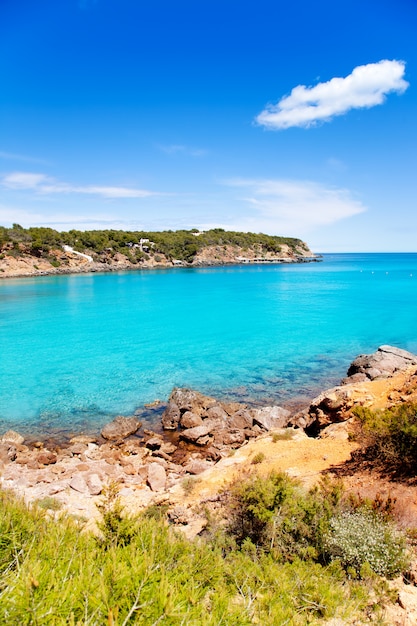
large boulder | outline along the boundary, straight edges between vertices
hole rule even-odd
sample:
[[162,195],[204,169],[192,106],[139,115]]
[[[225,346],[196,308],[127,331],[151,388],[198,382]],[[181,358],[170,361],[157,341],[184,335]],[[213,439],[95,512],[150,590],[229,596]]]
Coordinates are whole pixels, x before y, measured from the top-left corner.
[[101,432],[102,437],[109,440],[118,440],[123,439],[137,432],[142,424],[136,417],[128,417],[118,416],[111,422],[104,426]]
[[[227,418],[227,414],[218,401],[211,397],[202,394],[196,391],[184,388],[175,388],[172,392],[169,399],[167,407],[162,416],[162,425],[164,430],[177,430],[179,425],[186,428],[191,428],[190,422],[194,421],[194,426],[198,426],[198,417],[201,420],[216,417],[220,414]],[[214,415],[209,415],[211,411]]]
[[291,412],[279,406],[269,406],[254,410],[253,423],[258,425],[262,428],[267,431],[286,427],[288,423]]
[[304,428],[312,434],[316,434],[322,429],[334,422],[342,422],[350,417],[350,411],[356,403],[356,397],[354,391],[355,385],[347,385],[332,388],[321,393],[320,395],[313,399],[308,409],[295,414],[290,420],[290,424],[297,427]]
[[[348,370],[347,377],[343,382],[349,384],[350,382],[359,382],[359,374],[362,380],[372,380],[380,378],[388,378],[397,372],[406,370],[411,366],[417,366],[417,356],[405,350],[391,346],[385,345],[379,347],[377,351],[369,355],[360,355],[353,361]],[[351,377],[355,377],[352,381]]]
[[208,408],[216,405],[217,401],[213,398],[204,395],[196,391],[184,388],[175,388],[170,395],[169,402],[174,402],[180,410],[181,414],[189,411],[201,415],[206,412]]

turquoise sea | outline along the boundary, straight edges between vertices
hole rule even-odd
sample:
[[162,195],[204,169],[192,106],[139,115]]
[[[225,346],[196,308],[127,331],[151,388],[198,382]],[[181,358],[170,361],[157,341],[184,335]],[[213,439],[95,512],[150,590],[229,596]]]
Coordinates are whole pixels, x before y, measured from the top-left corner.
[[220,268],[149,270],[115,273],[0,280],[0,432],[10,428],[33,434],[58,434],[96,430],[116,414],[130,415],[139,407],[156,399],[166,401],[173,386],[193,387],[206,393],[253,403],[293,403],[313,396],[318,390],[339,383],[352,359],[361,353],[372,352],[381,344],[391,344],[417,353],[417,254],[326,254],[320,263],[289,265],[229,266]]

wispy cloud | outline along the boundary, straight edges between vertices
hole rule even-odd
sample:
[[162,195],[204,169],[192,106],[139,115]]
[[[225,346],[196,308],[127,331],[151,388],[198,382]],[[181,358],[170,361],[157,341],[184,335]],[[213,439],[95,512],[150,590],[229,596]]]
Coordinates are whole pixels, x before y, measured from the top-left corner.
[[171,144],[167,145],[158,145],[159,150],[160,150],[166,154],[171,155],[180,154],[184,154],[189,156],[198,157],[204,156],[207,154],[207,150],[189,147],[189,146],[178,144]]
[[288,233],[304,234],[318,227],[328,225],[364,212],[366,208],[361,202],[353,198],[351,193],[347,189],[329,188],[316,182],[292,180],[262,180],[234,179],[226,182],[230,186],[245,189],[250,193],[240,198],[255,211],[239,220],[236,225],[240,228],[279,234]]
[[18,154],[5,151],[0,151],[0,159],[19,161],[33,163],[44,164],[48,163],[45,160],[25,155]]
[[299,85],[293,88],[289,96],[285,96],[276,104],[269,104],[256,118],[256,122],[268,129],[286,129],[292,127],[309,127],[321,121],[329,121],[335,116],[343,115],[352,109],[369,108],[383,103],[387,94],[394,92],[403,93],[410,84],[404,80],[405,65],[404,61],[388,60],[383,60],[379,62],[356,67],[346,78],[336,77],[328,81],[310,87]]
[[0,225],[6,226],[10,226],[14,223],[18,223],[25,227],[38,226],[42,226],[54,228],[60,231],[74,229],[86,230],[105,229],[142,230],[145,228],[143,221],[137,218],[132,218],[120,216],[116,217],[105,213],[85,214],[79,214],[63,211],[49,214],[38,211],[30,211],[19,207],[0,204]]
[[99,186],[93,185],[81,186],[73,185],[63,182],[57,180],[44,174],[23,172],[13,172],[3,177],[1,183],[3,187],[13,190],[31,190],[39,194],[87,194],[100,196],[106,198],[143,198],[161,194],[147,190],[134,188],[114,186]]

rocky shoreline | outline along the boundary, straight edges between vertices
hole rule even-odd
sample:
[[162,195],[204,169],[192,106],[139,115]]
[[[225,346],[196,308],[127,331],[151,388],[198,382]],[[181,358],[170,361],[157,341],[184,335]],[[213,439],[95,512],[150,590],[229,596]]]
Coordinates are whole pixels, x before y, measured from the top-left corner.
[[18,254],[11,254],[12,250],[8,250],[0,255],[0,278],[11,278],[92,273],[108,273],[120,271],[134,271],[145,269],[166,269],[182,267],[186,268],[199,267],[214,267],[234,265],[245,265],[249,263],[272,263],[279,264],[311,262],[320,261],[322,256],[313,254],[306,246],[294,252],[288,246],[284,246],[279,258],[271,252],[262,252],[262,259],[258,258],[260,253],[253,249],[244,249],[238,246],[209,246],[200,251],[194,258],[192,262],[188,262],[171,259],[163,254],[149,254],[147,258],[134,263],[125,254],[105,252],[93,257],[86,254],[80,254],[75,251],[58,249],[52,250],[47,258],[34,256],[21,249]]
[[[374,354],[360,356],[352,363],[342,384],[319,394],[304,410],[292,412],[278,406],[255,408],[237,402],[223,402],[189,389],[173,389],[161,419],[162,433],[144,429],[138,416],[125,417],[120,416],[105,426],[98,436],[77,435],[65,445],[51,445],[41,441],[28,444],[22,435],[10,430],[0,438],[0,455],[1,485],[23,497],[28,503],[39,502],[52,509],[60,509],[92,521],[98,517],[97,504],[107,484],[118,483],[121,498],[128,511],[137,511],[153,503],[165,502],[172,505],[174,511],[187,500],[187,493],[195,481],[207,487],[201,490],[204,497],[218,497],[206,486],[216,477],[215,486],[225,479],[229,470],[240,471],[258,455],[266,467],[273,466],[270,448],[271,441],[281,441],[283,459],[287,448],[316,450],[326,460],[317,467],[329,467],[334,461],[332,455],[340,444],[340,455],[349,455],[356,445],[348,442],[352,419],[352,409],[356,406],[386,406],[405,399],[412,399],[417,385],[417,356],[403,350],[389,346],[381,346]],[[181,528],[192,536],[204,526],[204,519],[185,508]]]

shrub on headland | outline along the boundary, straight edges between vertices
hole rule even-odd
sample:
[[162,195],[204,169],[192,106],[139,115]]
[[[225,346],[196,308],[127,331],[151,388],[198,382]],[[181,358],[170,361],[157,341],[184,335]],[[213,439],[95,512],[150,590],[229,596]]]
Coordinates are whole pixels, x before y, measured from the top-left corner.
[[417,404],[410,402],[404,402],[389,409],[373,411],[365,407],[357,407],[354,412],[359,419],[362,430],[362,437],[366,446],[366,455],[369,460],[382,463],[387,470],[401,474],[416,475],[417,471]]
[[[220,228],[215,228],[201,233],[195,229],[186,230],[150,232],[144,231],[101,230],[88,231],[72,230],[66,232],[59,232],[53,229],[44,227],[33,227],[26,229],[14,223],[11,229],[0,226],[0,253],[4,249],[14,248],[17,255],[24,251],[38,257],[43,256],[47,257],[51,250],[60,248],[64,245],[69,245],[79,252],[85,252],[98,255],[104,252],[112,254],[118,252],[127,256],[131,262],[136,263],[145,257],[146,250],[155,255],[155,261],[158,253],[164,255],[169,259],[176,259],[191,262],[197,253],[207,246],[220,246],[231,245],[247,249],[251,247],[280,255],[283,246],[288,246],[291,251],[308,251],[306,245],[300,239],[262,234],[227,231]],[[144,239],[150,245],[149,251],[147,243],[144,253],[142,247]]]

